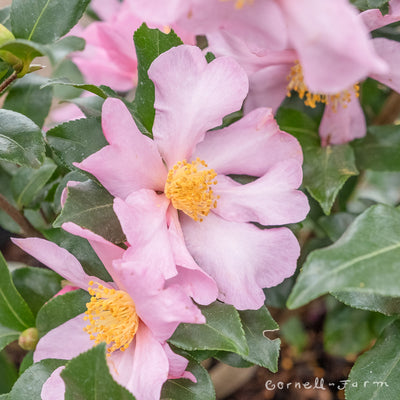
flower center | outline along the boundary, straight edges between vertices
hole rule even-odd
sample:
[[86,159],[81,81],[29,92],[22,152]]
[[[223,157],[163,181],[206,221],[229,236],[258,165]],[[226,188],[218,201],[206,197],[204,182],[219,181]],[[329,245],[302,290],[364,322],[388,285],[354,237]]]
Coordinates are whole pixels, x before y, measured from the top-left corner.
[[[245,5],[249,5],[253,4],[254,0],[235,0],[235,4],[234,5],[235,9],[242,9]],[[219,0],[222,1],[232,1],[230,0]]]
[[170,199],[174,207],[182,211],[196,221],[202,221],[204,216],[207,216],[211,208],[216,208],[217,204],[217,198],[214,195],[210,185],[217,184],[216,178],[217,174],[213,169],[207,169],[207,164],[198,158],[190,164],[186,160],[180,161],[169,171],[164,190],[166,197]]
[[133,301],[127,293],[123,291],[107,288],[91,281],[88,290],[91,297],[90,302],[86,304],[87,308],[84,319],[89,321],[89,324],[83,329],[89,334],[91,339],[97,344],[103,341],[108,345],[107,352],[111,353],[116,350],[124,351],[128,348],[135,335],[139,325],[139,318],[136,312],[135,305]]
[[[345,109],[351,100],[351,93],[348,89],[331,95],[319,93],[314,93],[310,92],[306,84],[305,84],[301,65],[297,61],[292,68],[288,77],[289,83],[287,87],[287,96],[290,97],[292,90],[296,91],[301,99],[304,99],[304,104],[312,108],[316,108],[316,103],[320,102],[330,106],[335,112],[340,105]],[[356,97],[359,97],[359,85],[355,84],[353,87]]]

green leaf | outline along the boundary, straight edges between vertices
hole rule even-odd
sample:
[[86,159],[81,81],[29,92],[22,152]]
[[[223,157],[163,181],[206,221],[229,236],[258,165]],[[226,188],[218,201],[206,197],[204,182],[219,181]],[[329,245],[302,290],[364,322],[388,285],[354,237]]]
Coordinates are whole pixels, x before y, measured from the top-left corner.
[[277,115],[277,119],[281,129],[291,134],[297,138],[302,146],[304,157],[303,171],[304,175],[303,180],[303,184],[314,199],[318,201],[326,215],[329,214],[337,195],[342,187],[349,177],[358,174],[355,164],[354,154],[352,148],[348,145],[340,145],[321,147],[318,132],[318,125],[309,117],[296,110],[280,108]]
[[193,374],[196,378],[197,382],[195,383],[187,379],[173,379],[169,380],[164,384],[161,395],[161,400],[215,400],[215,391],[209,375],[203,367],[195,361],[186,355],[184,357],[189,358],[189,362],[187,370]]
[[45,146],[40,128],[32,121],[23,115],[13,111],[0,109],[0,159],[18,164],[37,168],[43,163],[44,159]]
[[0,10],[0,24],[4,25],[6,28],[10,30],[11,29],[10,16],[11,7],[9,6],[5,7]]
[[16,269],[12,273],[13,281],[17,289],[29,306],[35,316],[44,304],[61,289],[61,282],[62,278],[54,272],[48,269],[28,267],[24,267]]
[[346,400],[379,400],[383,399],[388,400],[394,400],[398,399],[400,388],[400,322],[398,320],[386,328],[377,341],[373,348],[358,358],[349,375],[349,381],[346,386]]
[[149,78],[147,72],[152,62],[161,54],[173,47],[183,44],[180,38],[172,31],[167,34],[163,33],[157,29],[149,29],[145,23],[134,33],[134,39],[138,63],[138,83],[136,91],[134,103],[140,120],[148,131],[151,132],[154,120],[155,112],[154,107],[155,91],[153,82]]
[[80,97],[73,99],[66,100],[65,102],[74,104],[79,107],[82,112],[84,113],[87,118],[96,117],[101,117],[101,113],[104,100],[103,98],[96,96],[91,96],[87,97]]
[[18,339],[19,338],[20,332],[13,329],[10,329],[1,325],[0,326],[0,351],[10,343]]
[[248,361],[269,369],[273,372],[277,372],[278,368],[278,361],[280,346],[280,339],[271,340],[264,335],[264,331],[276,330],[279,328],[277,323],[272,318],[267,308],[265,306],[257,310],[238,311],[240,316],[249,350],[248,355],[244,355],[243,358]]
[[39,311],[36,318],[36,326],[39,332],[39,336],[42,337],[51,330],[86,311],[86,304],[90,299],[88,292],[79,289],[68,292],[62,295],[57,296],[48,301]]
[[22,361],[20,365],[19,372],[20,375],[27,369],[31,366],[33,365],[33,351],[29,351],[25,356]]
[[63,60],[66,56],[72,52],[78,51],[82,51],[85,47],[85,40],[80,37],[70,35],[60,39],[60,40],[49,46],[48,54],[51,62],[53,66],[54,66]]
[[357,167],[360,169],[370,169],[378,171],[400,171],[400,157],[398,156],[400,152],[400,126],[396,125],[391,125],[387,126],[369,126],[367,134],[365,138],[353,142],[356,157]]
[[78,22],[90,1],[91,0],[70,0],[66,2],[62,0],[37,0],[33,1],[19,0],[13,0],[11,8],[11,21],[12,31],[16,37],[25,39],[44,44],[51,43],[63,36]]
[[50,109],[52,98],[52,88],[39,89],[46,80],[46,79],[38,75],[32,74],[24,77],[13,85],[9,91],[3,106],[4,108],[24,114],[40,127],[42,127]]
[[34,169],[27,167],[20,168],[13,178],[11,183],[13,192],[17,207],[21,209],[25,206],[28,206],[41,191],[53,174],[57,167],[50,158],[46,158],[42,166],[38,169]]
[[379,335],[383,328],[394,319],[386,317],[379,313],[355,309],[346,306],[341,303],[335,301],[334,305],[329,305],[328,311],[326,315],[324,326],[324,349],[332,355],[341,357],[354,356],[366,349],[375,338]]
[[282,335],[288,344],[292,346],[295,350],[297,354],[302,352],[307,345],[308,337],[303,325],[303,324],[299,318],[295,316],[292,316],[281,325],[281,331]]
[[5,352],[1,352],[0,355],[0,393],[8,393],[17,379],[18,375],[15,365],[9,360],[9,358]]
[[7,400],[22,400],[26,399],[33,400],[41,400],[41,393],[42,387],[45,382],[50,376],[55,369],[65,364],[65,360],[47,359],[34,364],[26,370],[24,372],[16,382],[8,396]]
[[122,231],[119,221],[113,210],[113,196],[106,191],[103,187],[92,181],[87,181],[68,188],[68,196],[62,211],[60,215],[54,223],[54,227],[59,227],[66,222],[73,222],[84,228],[88,229],[97,234],[114,243],[123,243],[125,240],[125,236]]
[[104,99],[108,98],[108,94],[100,87],[90,84],[76,83],[72,82],[67,78],[56,78],[46,82],[42,87],[44,88],[47,87],[57,85],[73,87],[77,89],[80,89],[85,90],[94,94]]
[[0,252],[0,319],[2,326],[21,332],[28,328],[34,326],[34,318],[30,309],[16,289],[13,283],[6,263]]
[[130,400],[134,400],[133,395],[126,389],[113,380],[108,368],[105,351],[105,344],[103,343],[91,349],[68,362],[65,368],[60,374],[66,385],[65,400],[100,400],[107,399]]
[[108,144],[102,132],[100,118],[85,118],[83,119],[75,120],[64,123],[53,128],[46,133],[47,140],[49,144],[56,156],[62,163],[66,167],[71,170],[77,170],[73,165],[74,162],[80,162],[106,145]]
[[[61,62],[57,64],[52,73],[53,80],[50,80],[47,82],[51,82],[54,80],[61,81],[68,81],[76,82],[77,85],[84,84],[84,78],[80,70],[72,60],[68,58],[64,58]],[[83,90],[72,85],[48,85],[46,84],[42,87],[52,86],[54,95],[57,98],[65,100],[66,99],[70,99],[78,97],[82,94]]]
[[206,319],[206,324],[180,324],[171,338],[169,342],[175,346],[187,350],[219,350],[232,352],[247,356],[250,352],[248,347],[238,311],[232,306],[222,303],[216,302],[208,306],[199,306]]
[[328,293],[338,294],[339,299],[343,293],[349,305],[389,314],[400,313],[400,287],[398,283],[400,279],[400,210],[384,205],[378,205],[370,208],[355,220],[340,239],[332,246],[312,252],[304,265],[288,301],[288,308],[297,308],[322,295]]
[[318,219],[318,223],[333,242],[339,239],[356,217],[354,214],[342,212],[343,213],[337,213],[333,215],[329,216],[324,216]]

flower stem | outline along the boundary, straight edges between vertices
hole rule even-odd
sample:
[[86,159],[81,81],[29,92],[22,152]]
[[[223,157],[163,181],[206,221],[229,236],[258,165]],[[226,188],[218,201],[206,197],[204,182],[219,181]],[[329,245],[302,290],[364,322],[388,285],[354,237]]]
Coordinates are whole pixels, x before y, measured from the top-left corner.
[[0,84],[0,94],[2,94],[5,89],[15,80],[17,79],[17,73],[14,71],[5,81]]
[[393,91],[388,97],[382,108],[382,111],[377,116],[373,122],[374,125],[381,125],[392,124],[397,118],[400,114],[400,94]]

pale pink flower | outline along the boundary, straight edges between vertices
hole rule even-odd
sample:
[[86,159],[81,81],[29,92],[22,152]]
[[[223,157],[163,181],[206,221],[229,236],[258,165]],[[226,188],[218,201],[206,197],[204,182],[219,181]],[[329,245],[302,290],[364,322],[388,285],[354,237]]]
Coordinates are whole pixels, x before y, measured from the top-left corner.
[[[13,239],[14,243],[69,281],[72,285],[90,292],[92,299],[87,306],[87,312],[69,320],[46,334],[39,340],[33,357],[35,362],[49,358],[64,359],[68,360],[91,348],[95,343],[103,341],[107,343],[109,369],[115,380],[134,394],[138,400],[159,400],[162,386],[167,379],[186,377],[194,380],[193,375],[186,371],[187,360],[173,353],[166,342],[180,323],[204,323],[205,319],[181,286],[165,280],[151,256],[143,253],[143,249],[137,248],[126,251],[95,234],[72,223],[67,223],[62,226],[71,233],[87,238],[113,279],[113,282],[105,282],[94,276],[87,276],[78,260],[69,252],[53,243],[39,238]],[[58,368],[42,388],[42,400],[54,400],[64,398],[64,383],[60,376],[62,368]],[[106,306],[111,302],[113,310],[128,309],[127,313],[113,312]],[[101,316],[107,316],[106,323],[102,322]]]
[[[306,195],[297,190],[302,180],[302,155],[301,148],[295,138],[279,130],[270,109],[257,109],[239,121],[221,130],[206,132],[220,124],[224,116],[239,109],[247,93],[248,83],[245,72],[231,59],[220,57],[208,64],[199,48],[184,45],[169,50],[154,61],[148,72],[155,86],[155,104],[156,114],[153,129],[154,141],[141,134],[123,103],[116,99],[107,99],[103,105],[102,126],[108,145],[76,166],[93,174],[116,198],[114,208],[127,235],[129,230],[138,231],[149,223],[161,227],[154,244],[161,251],[164,243],[175,242],[175,257],[190,263],[191,255],[205,272],[214,277],[219,289],[219,299],[242,309],[257,309],[263,305],[264,295],[262,288],[276,285],[294,272],[299,252],[297,240],[288,228],[259,229],[250,221],[266,225],[281,225],[302,220],[309,210]],[[231,174],[261,177],[253,182],[243,185],[237,183],[231,178]],[[185,252],[185,244],[190,253]]]

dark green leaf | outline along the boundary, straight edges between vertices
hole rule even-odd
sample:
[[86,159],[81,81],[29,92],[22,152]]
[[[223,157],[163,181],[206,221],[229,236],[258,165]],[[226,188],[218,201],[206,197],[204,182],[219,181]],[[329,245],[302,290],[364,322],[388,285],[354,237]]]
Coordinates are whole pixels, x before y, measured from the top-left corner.
[[73,87],[79,89],[85,90],[94,94],[104,99],[106,99],[108,96],[101,87],[100,87],[90,84],[74,83],[69,80],[70,79],[64,78],[58,78],[50,80],[49,81],[41,87],[46,87],[55,85],[68,86]]
[[0,393],[8,393],[11,389],[18,377],[17,371],[14,364],[10,360],[5,352],[1,352],[0,355]]
[[388,206],[378,205],[370,208],[355,220],[340,239],[332,246],[312,252],[304,265],[288,301],[289,308],[297,308],[326,293],[344,293],[350,305],[357,308],[364,299],[363,308],[388,314],[400,313],[400,287],[398,283],[400,279],[400,210]]
[[149,78],[147,72],[151,64],[158,56],[171,48],[182,44],[181,39],[172,31],[167,34],[163,33],[157,29],[150,29],[144,23],[134,34],[134,39],[138,63],[138,83],[136,91],[134,103],[140,120],[147,130],[151,133],[155,115],[154,104],[155,95],[153,82]]
[[40,192],[53,174],[57,167],[50,158],[46,158],[42,166],[38,169],[34,169],[27,167],[20,168],[13,178],[11,183],[13,192],[17,207],[21,209],[25,206],[28,206]]
[[133,395],[126,389],[114,381],[109,371],[106,360],[105,347],[104,343],[93,348],[73,359],[67,364],[61,375],[65,383],[66,388],[65,397],[66,400],[102,400],[107,399],[130,400],[134,400]]
[[31,366],[33,365],[33,351],[29,351],[25,356],[22,361],[20,365],[19,372],[20,375],[27,369]]
[[6,346],[10,343],[18,339],[20,332],[0,325],[0,352]]
[[200,364],[189,358],[189,364],[187,370],[191,372],[196,378],[197,382],[194,383],[188,379],[173,379],[169,380],[164,384],[161,395],[161,400],[215,400],[215,393],[214,388],[208,373]]
[[400,171],[400,126],[396,125],[391,125],[387,126],[372,126],[368,128],[367,136],[364,138],[354,142],[354,149],[358,168],[363,169],[370,169],[378,171]]
[[76,162],[80,162],[90,155],[104,147],[107,143],[102,131],[100,119],[96,118],[86,118],[71,121],[64,123],[53,128],[46,133],[47,141],[57,157],[61,161],[63,165],[71,170],[76,170],[72,163]]
[[243,356],[244,359],[250,362],[267,368],[273,372],[278,371],[278,361],[280,346],[280,339],[271,340],[264,336],[264,331],[278,330],[278,324],[274,321],[266,307],[263,307],[258,310],[253,310],[239,311],[239,313],[245,334],[249,350],[248,355]]
[[28,328],[34,326],[34,318],[29,308],[21,296],[16,289],[13,283],[6,263],[0,252],[0,319],[2,326],[21,332]]
[[292,346],[295,349],[296,353],[301,353],[307,345],[308,337],[303,325],[303,324],[299,318],[295,316],[293,316],[280,325],[282,326],[280,327],[282,335],[288,344]]
[[296,110],[280,108],[277,115],[277,119],[281,129],[295,136],[299,141],[302,146],[304,157],[303,171],[304,173],[303,184],[307,189],[311,196],[319,202],[326,215],[329,214],[338,193],[349,177],[358,174],[355,164],[353,149],[348,145],[340,145],[321,147],[318,132],[317,124],[310,118],[306,115]]
[[25,267],[17,269],[12,272],[13,281],[17,289],[29,306],[34,314],[35,316],[39,310],[45,303],[47,301],[61,289],[61,282],[62,278],[57,274],[51,270],[40,268]]
[[91,0],[70,0],[66,2],[62,0],[37,0],[33,1],[19,0],[13,0],[11,8],[11,21],[12,31],[16,37],[22,38],[44,44],[51,43],[63,36],[78,22],[90,1]]
[[208,306],[199,306],[203,314],[206,318],[206,324],[180,324],[177,329],[169,341],[173,345],[186,350],[219,350],[233,352],[247,356],[249,352],[244,332],[238,312],[234,307],[223,303],[216,302]]
[[339,239],[340,237],[354,220],[357,217],[353,214],[343,212],[341,213],[337,213],[333,215],[329,216],[325,216],[321,217],[318,221],[319,224],[328,236],[333,242]]
[[8,110],[0,109],[0,159],[22,165],[38,168],[44,160],[44,154],[45,148],[41,130],[33,121],[21,114]]
[[34,364],[25,371],[16,382],[8,396],[8,400],[23,400],[27,399],[32,400],[41,400],[41,393],[42,387],[45,382],[50,376],[55,369],[65,364],[65,360],[47,359]]
[[348,382],[346,388],[346,399],[351,400],[397,400],[399,395],[400,389],[400,321],[396,321],[387,327],[378,339],[374,347],[370,350],[358,358],[350,373]]
[[62,295],[56,296],[46,303],[39,311],[36,318],[36,326],[39,332],[39,336],[41,337],[56,327],[86,311],[86,304],[90,299],[90,295],[85,290],[73,290]]
[[73,222],[84,228],[86,228],[110,241],[114,243],[124,243],[125,237],[123,233],[118,219],[113,210],[113,196],[107,192],[104,188],[90,180],[68,188],[68,197],[61,213],[54,223],[54,227],[59,227],[66,222]]
[[91,276],[96,276],[107,282],[112,281],[112,279],[95,252],[86,239],[73,235],[61,229],[52,229],[43,232],[46,238],[66,249],[78,259],[86,273]]
[[0,24],[4,25],[8,30],[11,30],[10,15],[11,8],[12,7],[8,6],[3,8],[0,10]]
[[40,87],[47,80],[39,75],[32,74],[25,76],[14,84],[10,90],[4,103],[4,108],[24,114],[40,127],[42,127],[50,109],[52,98],[52,89],[48,88],[40,89]]

